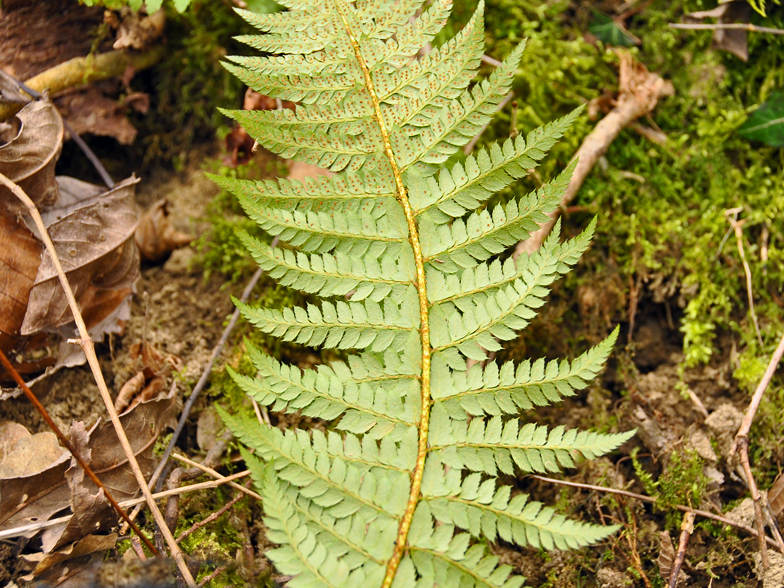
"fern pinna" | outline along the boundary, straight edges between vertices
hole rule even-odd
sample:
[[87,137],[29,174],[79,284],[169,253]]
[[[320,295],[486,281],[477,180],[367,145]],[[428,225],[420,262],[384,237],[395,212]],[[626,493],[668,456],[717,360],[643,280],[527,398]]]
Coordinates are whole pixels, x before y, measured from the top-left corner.
[[281,430],[242,416],[223,413],[226,422],[248,449],[243,453],[261,493],[269,539],[280,547],[266,553],[293,587],[518,587],[525,581],[489,551],[487,544],[500,539],[521,546],[567,549],[595,543],[616,529],[568,520],[498,479],[519,472],[552,472],[617,448],[630,434],[604,435],[524,423],[520,411],[556,402],[587,386],[608,356],[615,334],[574,361],[482,362],[468,369],[466,359],[481,361],[528,324],[557,276],[568,271],[588,245],[594,225],[575,239],[559,244],[557,228],[534,255],[501,259],[507,248],[528,236],[555,209],[568,184],[572,167],[533,193],[490,207],[487,199],[531,170],[573,121],[574,114],[449,165],[443,164],[488,122],[509,90],[523,50],[522,44],[483,81],[470,85],[483,53],[483,5],[455,38],[423,55],[417,54],[445,26],[451,0],[434,0],[420,13],[420,0],[284,0],[286,12],[269,15],[241,12],[262,34],[241,39],[269,56],[232,58],[227,67],[254,90],[297,103],[296,110],[229,112],[260,144],[281,156],[332,170],[335,176],[259,182],[215,178],[237,196],[250,217],[286,245],[275,249],[245,234],[242,238],[258,264],[282,284],[324,298],[320,304],[274,310],[239,305],[245,317],[265,333],[306,345],[358,350],[346,360],[305,370],[283,364],[249,344],[257,378],[231,373],[245,392],[274,411],[298,412],[330,422],[327,431]]

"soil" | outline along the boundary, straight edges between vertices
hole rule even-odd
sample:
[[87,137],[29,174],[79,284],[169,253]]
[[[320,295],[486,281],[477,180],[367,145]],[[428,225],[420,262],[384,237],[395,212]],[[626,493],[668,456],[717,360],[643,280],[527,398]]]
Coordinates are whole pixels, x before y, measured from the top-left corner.
[[[638,435],[612,456],[584,463],[564,477],[572,481],[647,492],[632,468],[631,451],[637,449],[641,466],[656,475],[665,470],[673,453],[689,447],[703,458],[709,484],[696,507],[721,513],[725,505],[744,496],[745,490],[726,457],[748,399],[731,384],[730,350],[707,367],[681,371],[680,338],[663,306],[641,300],[632,344],[624,346],[628,333],[622,332],[607,371],[588,389],[560,406],[537,411],[532,417],[541,422],[604,430],[638,429]],[[164,263],[144,266],[125,333],[97,346],[103,371],[114,394],[138,369],[129,352],[134,344],[147,341],[165,355],[177,356],[184,365],[178,395],[191,388],[203,370],[233,308],[229,294],[239,295],[243,285],[227,286],[217,273],[205,280],[191,247],[175,251]],[[677,522],[670,511],[592,491],[568,489],[527,477],[516,482],[519,489],[577,519],[623,525],[623,531],[597,547],[571,552],[514,549],[502,542],[490,546],[502,559],[528,578],[527,585],[567,587],[580,585],[607,588],[656,585],[660,532],[666,528],[677,546]],[[693,532],[684,569],[690,587],[762,586],[754,572],[755,541],[746,535],[704,525]],[[187,159],[192,163],[185,171],[156,170],[144,177],[137,193],[142,209],[166,197],[177,228],[197,236],[207,229],[207,205],[218,190],[201,172],[201,160],[217,154],[215,149],[203,148]],[[34,388],[61,427],[67,428],[73,420],[83,420],[88,427],[105,414],[89,369],[82,367],[59,371]],[[258,504],[232,513],[232,526],[240,532],[244,546],[238,573],[246,579],[269,575],[271,566],[262,553],[271,547],[265,537]],[[626,310],[602,308],[599,298],[586,305],[583,297],[560,291],[555,296],[580,300],[576,312],[565,314],[574,324],[557,323],[557,330],[593,341],[609,332],[608,324]],[[14,420],[36,433],[46,427],[26,400],[14,399],[0,403],[0,420]],[[22,574],[17,555],[24,543],[0,542],[0,586]],[[208,394],[203,394],[178,445],[182,452],[197,455],[196,423],[202,409],[209,405]],[[520,343],[529,353],[537,346],[530,342],[551,340],[553,329],[546,311]],[[279,426],[313,427],[322,425],[294,415],[274,421]],[[319,361],[313,354],[293,358],[297,363]],[[518,345],[506,353],[511,358],[522,352]],[[206,508],[216,510],[221,506],[210,503]],[[216,362],[223,364],[230,351]]]

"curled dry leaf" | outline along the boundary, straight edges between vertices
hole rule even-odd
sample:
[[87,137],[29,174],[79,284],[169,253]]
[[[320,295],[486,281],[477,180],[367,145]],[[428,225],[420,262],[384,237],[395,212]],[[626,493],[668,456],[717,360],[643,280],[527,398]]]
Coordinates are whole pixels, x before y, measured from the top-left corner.
[[108,535],[88,535],[76,542],[68,545],[57,551],[47,554],[40,553],[22,557],[29,563],[36,564],[33,574],[24,578],[29,581],[35,579],[37,586],[49,588],[82,588],[91,587],[96,588],[101,585],[94,582],[98,566],[103,558],[103,552],[113,548],[116,544],[118,537],[117,533]]
[[169,209],[169,203],[165,198],[157,202],[143,215],[135,234],[135,240],[143,260],[155,262],[160,261],[175,249],[188,245],[194,240],[193,236],[178,230],[172,225]]
[[[135,200],[135,186],[139,179],[130,177],[105,194],[89,196],[83,200],[47,212],[44,219],[55,249],[82,311],[86,324],[90,328],[104,321],[130,294],[139,274],[139,253],[132,238],[138,222]],[[72,323],[73,319],[49,253],[44,253],[29,300],[21,331],[23,336],[44,330],[53,331]],[[69,187],[85,183],[70,179]]]
[[[68,454],[63,454],[57,461],[41,471],[21,476],[0,479],[0,531],[50,519],[56,513],[70,508],[81,499],[74,499],[66,480],[66,472],[71,464]],[[87,443],[82,440],[81,446],[90,449],[91,466],[104,484],[118,501],[129,499],[138,491],[138,485],[112,425],[109,421],[99,421],[87,435]],[[120,419],[129,439],[134,453],[144,475],[149,476],[153,469],[153,446],[163,430],[174,425],[175,398],[173,393],[141,404],[121,415]],[[78,487],[83,488],[93,497],[99,492],[90,480],[78,480]],[[33,537],[37,531],[30,531],[24,536]]]
[[[42,100],[27,104],[16,116],[19,120],[18,134],[0,147],[0,172],[21,187],[39,208],[53,205],[58,200],[58,191],[55,179],[55,165],[61,152],[64,130],[62,119],[50,101]],[[14,213],[23,212],[25,208],[6,186],[0,186],[0,211]]]
[[[0,171],[25,190],[38,207],[76,294],[92,336],[99,341],[106,332],[119,332],[130,313],[128,299],[139,273],[139,255],[132,238],[138,219],[134,195],[136,178],[127,179],[105,194],[103,189],[71,178],[54,178],[54,167],[62,146],[63,124],[57,110],[46,100],[29,104],[18,113],[18,125],[6,125],[4,134],[7,143],[0,145]],[[51,343],[43,332],[57,332],[65,327],[63,334],[71,335],[67,328],[72,319],[65,296],[51,262],[31,219],[21,217],[25,209],[8,189],[0,186],[0,309],[0,350],[13,357],[23,357],[20,372],[31,373],[56,362],[54,357],[36,357],[31,361],[23,354],[33,352]],[[71,365],[84,362],[81,354],[75,359],[60,352],[59,365]]]
[[37,239],[18,216],[0,212],[0,307],[3,311],[0,315],[0,348],[7,356],[10,351],[20,347],[23,340],[20,333],[28,303],[30,293],[37,275],[44,247],[42,242]]
[[130,350],[131,358],[135,361],[140,359],[142,364],[140,371],[123,385],[115,401],[115,410],[119,413],[132,409],[138,404],[156,397],[166,384],[166,380],[172,372],[182,369],[182,363],[179,358],[171,355],[163,356],[156,348],[144,342],[133,345]]
[[[234,168],[249,162],[255,146],[255,142],[242,126],[235,126],[225,139],[225,146],[228,153],[224,160],[224,164]],[[278,108],[277,100],[248,88],[245,93],[243,106],[243,110],[272,110]],[[297,107],[295,103],[288,101],[280,101],[280,107],[293,110]]]
[[111,137],[124,145],[133,144],[138,132],[126,115],[126,107],[124,103],[106,95],[100,86],[90,85],[78,91],[72,92],[58,98],[57,103],[61,113],[75,133],[82,135],[88,134]]
[[128,8],[123,8],[121,12],[121,20],[117,19],[115,14],[109,13],[104,19],[111,26],[118,29],[117,38],[113,45],[115,50],[132,49],[142,51],[157,43],[164,31],[165,25],[165,11],[161,8],[148,17],[137,11],[136,12]]

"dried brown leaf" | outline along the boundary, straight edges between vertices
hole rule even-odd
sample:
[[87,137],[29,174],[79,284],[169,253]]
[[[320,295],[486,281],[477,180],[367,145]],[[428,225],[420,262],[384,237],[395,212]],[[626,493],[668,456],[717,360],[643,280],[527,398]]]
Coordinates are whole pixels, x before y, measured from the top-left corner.
[[[16,116],[21,123],[18,134],[12,139],[0,147],[0,172],[21,187],[39,208],[54,205],[58,198],[58,189],[55,180],[55,165],[61,152],[64,130],[62,119],[56,108],[48,101],[42,100],[27,104]],[[0,185],[0,211],[15,213],[24,211],[24,207],[7,187]]]
[[13,450],[16,443],[23,438],[30,437],[30,433],[25,427],[18,423],[11,421],[0,421],[0,467],[3,459]]
[[[64,454],[59,460],[44,470],[34,474],[0,480],[0,531],[50,519],[57,512],[71,508],[80,498],[74,499],[64,476],[70,465],[68,454]],[[109,421],[100,421],[88,434],[89,440],[86,446],[90,449],[91,466],[117,501],[129,499],[138,492],[138,484],[116,435],[115,429]],[[143,474],[148,477],[153,469],[153,446],[163,430],[174,425],[175,397],[173,393],[142,403],[119,417]],[[90,480],[80,480],[78,487],[86,489],[90,496],[97,496],[98,490]],[[34,531],[25,535],[31,537],[35,535]]]
[[[49,553],[91,534],[107,532],[116,524],[117,514],[106,498],[103,489],[98,489],[97,493],[92,495],[84,483],[85,476],[84,471],[72,457],[70,466],[65,475],[71,494],[71,510],[73,515],[67,523],[46,529],[42,535],[42,548],[44,553]],[[70,438],[76,450],[85,463],[90,465],[92,461],[89,445],[89,436],[82,422],[74,422],[71,428]]]
[[289,171],[288,178],[303,181],[308,177],[329,176],[334,175],[333,172],[299,161],[294,161],[290,160],[286,162]]
[[0,315],[0,350],[7,354],[18,347],[22,341],[20,333],[31,290],[34,284],[44,247],[42,242],[35,237],[20,218],[14,215],[0,213],[0,307],[3,311]]
[[784,474],[780,474],[768,491],[768,502],[774,517],[777,516],[784,511]]
[[[697,23],[709,19],[715,18],[718,24],[731,23],[750,23],[751,8],[747,0],[737,0],[723,3],[711,10],[690,13],[685,15],[683,19],[685,23]],[[741,29],[717,29],[713,31],[712,42],[712,48],[729,52],[745,62],[748,61],[748,32]]]
[[193,236],[178,230],[172,225],[169,209],[169,203],[165,198],[152,205],[148,211],[143,215],[135,234],[135,240],[143,259],[149,261],[160,261],[175,249],[186,246],[194,240]]
[[145,16],[140,13],[129,10],[122,10],[122,21],[117,25],[118,31],[117,38],[113,45],[115,50],[126,49],[145,50],[157,42],[163,33],[165,26],[165,11],[161,9],[149,16]]
[[[50,237],[82,311],[89,329],[107,318],[130,293],[139,275],[139,253],[132,238],[138,222],[135,200],[135,184],[139,181],[132,176],[104,194],[90,195],[82,201],[49,211],[44,215]],[[21,330],[23,335],[45,330],[52,331],[71,323],[73,318],[50,256],[45,252],[32,290]]]
[[66,451],[59,443],[54,433],[48,431],[32,435],[21,436],[0,463],[0,478],[12,478],[32,475],[42,471],[59,461]]
[[660,534],[660,544],[661,542],[660,552],[657,561],[659,568],[660,575],[665,582],[668,582],[671,575],[676,555],[673,543],[668,532],[662,531]]
[[41,558],[39,553],[34,561],[40,559],[35,567],[34,576],[39,586],[44,585],[51,588],[83,588],[89,586],[95,586],[94,581],[97,566],[103,557],[97,553],[112,549],[116,544],[118,537],[116,533],[109,535],[89,535],[53,553],[48,554]]
[[118,413],[134,407],[140,402],[148,401],[158,396],[172,372],[182,370],[182,362],[178,357],[170,355],[165,356],[152,345],[142,341],[131,346],[130,355],[134,361],[141,360],[141,370],[123,385],[115,401],[115,408]]
[[123,145],[133,144],[138,132],[127,117],[125,104],[106,95],[99,87],[92,85],[77,92],[70,93],[57,99],[57,104],[61,113],[75,133],[82,135],[89,134],[114,138]]

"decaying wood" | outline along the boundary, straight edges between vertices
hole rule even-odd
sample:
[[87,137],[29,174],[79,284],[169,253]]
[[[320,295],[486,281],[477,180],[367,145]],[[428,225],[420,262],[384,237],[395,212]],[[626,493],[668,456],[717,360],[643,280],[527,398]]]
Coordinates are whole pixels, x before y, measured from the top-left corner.
[[[577,194],[584,181],[597,161],[607,150],[623,129],[654,109],[659,99],[673,94],[674,90],[672,84],[654,73],[650,73],[642,63],[634,61],[633,57],[626,51],[619,50],[620,66],[619,92],[613,109],[598,123],[594,129],[584,140],[574,157],[578,162],[568,187],[561,200],[561,207],[567,206]],[[540,247],[556,222],[561,211],[556,211],[548,215],[552,218],[526,240],[519,243],[514,253],[515,258],[522,253],[532,253]]]
[[[101,54],[91,58],[75,58],[54,67],[24,82],[26,85],[39,92],[46,90],[53,94],[71,87],[120,76],[130,68],[134,70],[142,70],[150,67],[162,59],[165,53],[165,47],[157,46],[143,53],[135,54],[130,54],[123,51],[113,51]],[[0,120],[5,120],[20,110],[20,104],[0,103]]]

